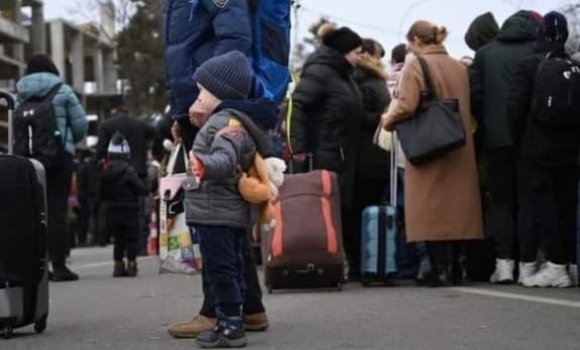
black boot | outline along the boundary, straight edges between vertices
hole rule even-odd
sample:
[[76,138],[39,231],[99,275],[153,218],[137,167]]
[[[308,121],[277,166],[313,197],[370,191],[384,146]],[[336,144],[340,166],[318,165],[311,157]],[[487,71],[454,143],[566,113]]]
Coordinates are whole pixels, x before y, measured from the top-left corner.
[[433,287],[447,287],[451,285],[451,283],[447,269],[445,265],[441,266],[433,267],[427,276],[424,282],[426,286]]
[[113,275],[113,277],[124,277],[128,275],[127,272],[125,265],[126,264],[122,261],[115,261]]
[[53,263],[53,272],[52,272],[50,280],[54,282],[58,282],[77,281],[79,278],[79,276],[68,269],[65,264],[59,265],[54,265]]
[[127,276],[130,277],[136,277],[138,273],[137,261],[129,261],[127,267]]
[[451,268],[451,282],[453,286],[460,286],[464,285],[465,281],[465,265],[463,256],[458,256],[460,257],[454,258]]
[[447,244],[444,242],[426,242],[427,246],[430,264],[431,264],[431,271],[426,276],[422,284],[431,287],[441,287],[449,285],[449,275],[447,267]]
[[210,349],[217,348],[241,348],[247,346],[247,340],[244,329],[243,320],[241,317],[229,317],[226,319],[219,319],[212,330],[199,333],[196,340],[197,344],[201,347]]

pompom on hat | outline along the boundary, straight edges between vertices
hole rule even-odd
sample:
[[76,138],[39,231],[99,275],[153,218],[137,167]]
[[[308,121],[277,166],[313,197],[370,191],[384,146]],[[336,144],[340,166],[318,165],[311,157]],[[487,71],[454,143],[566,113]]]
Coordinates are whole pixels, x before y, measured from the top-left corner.
[[317,33],[324,45],[332,48],[342,54],[346,54],[359,47],[362,46],[363,42],[362,38],[357,33],[346,27],[337,28],[334,24],[326,23],[319,28]]

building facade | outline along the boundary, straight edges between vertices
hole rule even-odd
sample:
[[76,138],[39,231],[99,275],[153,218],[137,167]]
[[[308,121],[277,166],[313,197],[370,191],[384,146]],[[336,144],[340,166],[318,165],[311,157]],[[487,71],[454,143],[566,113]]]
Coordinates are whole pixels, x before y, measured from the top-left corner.
[[[27,59],[35,54],[43,53],[50,56],[60,72],[62,79],[74,89],[86,108],[88,114],[103,115],[104,107],[111,98],[119,98],[120,92],[118,85],[118,69],[115,44],[113,38],[115,32],[114,23],[115,10],[111,3],[104,5],[101,9],[101,23],[78,25],[63,19],[53,19],[45,22],[43,10],[43,2],[39,0],[1,0],[0,5],[0,89],[14,93],[16,81],[24,74]],[[0,150],[6,149],[7,133],[7,113],[0,101]]]

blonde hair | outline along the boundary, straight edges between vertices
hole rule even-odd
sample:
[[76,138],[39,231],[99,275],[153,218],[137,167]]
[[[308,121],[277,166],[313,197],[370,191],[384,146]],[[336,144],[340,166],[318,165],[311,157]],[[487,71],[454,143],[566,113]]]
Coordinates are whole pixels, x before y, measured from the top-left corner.
[[447,28],[443,26],[439,26],[431,22],[423,20],[421,20],[414,23],[407,34],[407,40],[412,42],[416,36],[422,43],[426,45],[433,44],[442,44],[448,36],[448,32]]

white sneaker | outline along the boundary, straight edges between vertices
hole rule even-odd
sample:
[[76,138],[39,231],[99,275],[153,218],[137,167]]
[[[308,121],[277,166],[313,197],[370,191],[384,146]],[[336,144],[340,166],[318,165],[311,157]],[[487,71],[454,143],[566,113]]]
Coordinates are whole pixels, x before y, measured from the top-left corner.
[[491,277],[490,282],[494,284],[509,284],[514,282],[514,275],[515,261],[508,259],[496,259],[496,267],[495,271]]
[[568,273],[565,265],[559,265],[548,262],[545,268],[541,269],[539,272],[534,275],[523,280],[523,285],[527,287],[541,287],[543,288],[548,287],[567,288],[571,286],[572,282]]
[[568,273],[569,275],[573,286],[577,286],[579,285],[578,274],[578,265],[574,264],[570,264],[568,269]]
[[519,273],[518,282],[519,284],[523,284],[524,279],[528,279],[532,276],[537,272],[536,266],[536,262],[533,262],[529,263],[519,263]]

